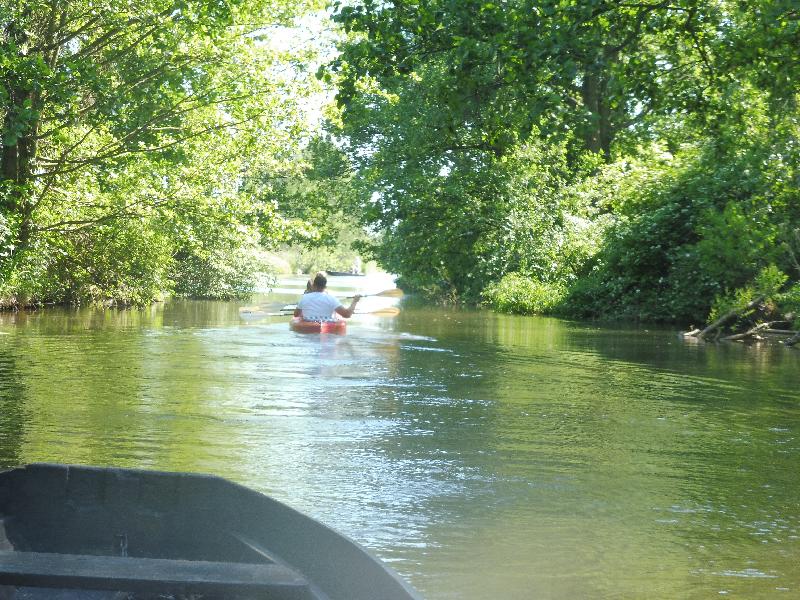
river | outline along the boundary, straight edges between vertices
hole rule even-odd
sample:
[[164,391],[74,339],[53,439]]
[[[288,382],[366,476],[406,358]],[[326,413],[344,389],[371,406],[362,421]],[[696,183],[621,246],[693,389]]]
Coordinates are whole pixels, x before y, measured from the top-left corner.
[[[501,316],[489,312],[406,306],[397,317],[356,316],[344,336],[312,336],[290,333],[285,316],[243,321],[237,302],[172,301],[143,310],[46,309],[35,313],[0,314],[0,466],[46,461],[214,473],[255,488],[319,519],[356,540],[387,561],[430,600],[622,598],[800,597],[800,351],[785,348],[685,343],[672,330],[610,327],[545,318]],[[296,299],[305,280],[283,280],[276,292],[250,300],[270,311]],[[376,291],[388,282],[354,278],[331,278],[333,292]],[[369,311],[391,301],[371,297],[361,305]]]

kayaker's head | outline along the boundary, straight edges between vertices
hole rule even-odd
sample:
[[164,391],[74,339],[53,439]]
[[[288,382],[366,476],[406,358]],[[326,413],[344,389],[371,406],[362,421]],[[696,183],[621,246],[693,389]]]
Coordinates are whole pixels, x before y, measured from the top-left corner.
[[307,281],[306,288],[304,294],[314,291],[313,286],[313,281],[314,280],[310,279]]
[[326,289],[327,285],[327,277],[325,272],[321,271],[314,276],[313,282],[313,291],[318,292],[322,292]]

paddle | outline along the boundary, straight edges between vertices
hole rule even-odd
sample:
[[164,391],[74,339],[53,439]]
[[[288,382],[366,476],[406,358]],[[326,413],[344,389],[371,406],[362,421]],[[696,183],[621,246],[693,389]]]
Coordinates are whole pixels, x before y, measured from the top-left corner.
[[[360,295],[361,298],[368,297],[402,298],[404,296],[404,292],[398,288],[394,288],[377,293]],[[290,304],[285,306],[280,310],[285,311],[293,311],[297,305]],[[352,299],[353,295],[345,298],[348,299]]]
[[[395,288],[372,294],[364,294],[360,295],[361,298],[368,297],[380,297],[397,298],[401,298],[404,296],[404,292],[400,288]],[[353,296],[350,296],[346,298],[353,298]]]
[[377,316],[396,316],[400,314],[400,309],[397,307],[385,307],[387,308],[364,311],[358,311],[353,314],[365,314]]
[[[294,308],[288,311],[274,312],[266,312],[262,311],[257,307],[242,307],[240,310],[240,317],[245,319],[250,318],[261,318],[271,316],[292,316]],[[386,307],[386,308],[355,312],[354,314],[361,314],[379,316],[396,316],[400,314],[400,309],[396,307]]]

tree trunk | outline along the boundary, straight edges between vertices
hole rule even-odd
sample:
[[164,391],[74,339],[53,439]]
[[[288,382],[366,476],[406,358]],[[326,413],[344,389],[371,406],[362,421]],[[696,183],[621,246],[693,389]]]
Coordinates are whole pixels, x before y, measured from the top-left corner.
[[581,86],[581,95],[584,106],[590,114],[589,122],[585,124],[583,137],[586,148],[593,152],[602,153],[606,162],[611,162],[611,146],[616,132],[612,121],[613,113],[609,103],[610,96],[609,91],[610,80],[604,58],[598,58],[597,62],[586,68]]
[[[28,187],[33,178],[33,167],[36,156],[39,118],[27,123],[27,127],[18,137],[11,139],[3,139],[0,157],[0,172],[7,187],[2,198],[2,209],[6,214],[15,216],[18,220],[18,228],[15,242],[16,252],[25,248],[29,244],[33,226],[32,219],[33,208]],[[3,134],[17,129],[21,109],[27,105],[36,110],[40,97],[33,91],[22,87],[12,74],[4,83],[8,94],[7,104],[3,122]],[[13,39],[18,48],[24,48],[27,42],[27,34],[17,22],[11,21],[6,28],[6,34],[9,39]]]
[[585,125],[584,138],[584,143],[587,149],[593,152],[600,152],[601,150],[599,121],[600,117],[598,109],[600,93],[600,78],[595,68],[591,68],[585,72],[581,88],[581,94],[583,103],[590,115],[590,121]]

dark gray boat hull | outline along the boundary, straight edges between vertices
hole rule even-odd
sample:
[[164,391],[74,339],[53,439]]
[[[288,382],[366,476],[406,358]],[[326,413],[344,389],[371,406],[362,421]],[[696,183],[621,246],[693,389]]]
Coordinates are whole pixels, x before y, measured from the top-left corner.
[[403,580],[361,547],[322,524],[266,496],[232,482],[212,476],[123,469],[37,464],[0,473],[0,585],[28,588],[118,590],[148,597],[156,594],[193,595],[205,598],[264,598],[354,600],[368,599],[407,600],[419,597]]

